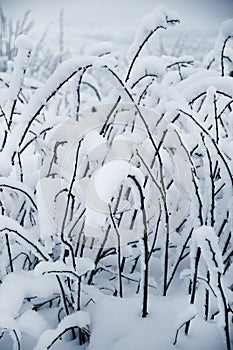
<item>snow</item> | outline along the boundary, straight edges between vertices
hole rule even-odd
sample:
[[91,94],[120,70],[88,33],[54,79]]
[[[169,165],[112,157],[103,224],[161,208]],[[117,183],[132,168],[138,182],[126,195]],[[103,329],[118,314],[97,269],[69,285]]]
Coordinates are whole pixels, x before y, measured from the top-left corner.
[[34,208],[36,208],[35,198],[34,194],[29,186],[25,183],[18,181],[12,177],[2,177],[4,176],[0,177],[0,188],[8,188],[8,189],[13,191],[15,189],[21,193],[26,196],[31,203]]
[[[177,333],[180,329],[180,328],[184,326],[186,322],[190,321],[191,320],[196,316],[198,312],[196,306],[192,304],[190,304],[182,310],[183,311],[179,313],[176,319],[175,325],[176,331]],[[175,336],[175,341],[173,342],[177,342],[177,340]]]
[[212,64],[212,61],[215,60],[215,54],[214,50],[212,50],[208,52],[204,58],[203,63],[203,67],[205,68],[209,67],[210,64]]
[[9,93],[9,97],[11,101],[15,100],[17,97],[17,95],[21,88],[23,82],[24,70],[27,68],[31,50],[32,48],[32,43],[30,39],[25,35],[19,35],[15,41],[15,45],[18,49],[18,54],[16,58],[14,69],[10,83]]
[[[37,296],[37,297],[46,298],[49,296],[59,292],[55,277],[48,276],[40,277],[35,277],[33,271],[28,271],[30,272],[11,273],[6,276],[3,280],[3,282],[0,286],[0,308],[1,312],[6,312],[13,317],[17,316],[23,303],[25,298]],[[17,289],[14,287],[17,286]]]
[[47,178],[42,178],[37,182],[36,193],[37,204],[39,212],[39,216],[40,236],[43,241],[48,252],[51,252],[53,245],[52,237],[57,233],[58,224],[55,213],[56,209],[55,202],[55,197],[60,190],[61,186],[61,180],[57,179]]
[[44,85],[37,89],[33,96],[31,98],[28,104],[24,105],[22,112],[21,123],[17,124],[12,131],[11,138],[8,138],[5,147],[1,153],[0,158],[4,164],[5,160],[9,160],[9,163],[6,163],[5,168],[2,172],[2,175],[9,176],[10,171],[12,167],[10,161],[15,150],[18,150],[25,137],[25,132],[42,106],[44,106],[50,98],[59,88],[61,84],[63,84],[72,76],[82,69],[93,64],[94,58],[90,56],[85,56],[75,59],[69,59],[63,62],[62,63],[49,78]]
[[[218,239],[213,227],[203,226],[193,231],[193,237],[196,241],[196,245],[201,248],[201,253],[204,259],[210,274],[210,284],[217,298],[219,314],[217,318],[217,323],[224,341],[225,341],[225,333],[226,329],[225,320],[225,314],[224,297],[228,305],[227,294],[223,285],[222,284],[222,277],[224,270],[223,260],[221,251],[218,243]],[[221,292],[220,287],[222,290]]]
[[[176,85],[176,98],[179,102],[181,96],[186,99],[187,102],[189,102],[203,92],[206,92],[209,86],[214,86],[217,91],[223,91],[227,94],[231,95],[232,90],[233,86],[233,78],[226,76],[219,78],[220,77],[213,77],[214,74],[216,76],[216,72],[210,71],[205,72],[208,73],[202,75],[198,73],[192,75],[186,79]],[[168,95],[174,92],[174,88],[172,87],[167,89]]]
[[219,31],[221,34],[227,38],[229,36],[233,36],[233,21],[232,19],[228,19],[224,21],[221,25]]
[[95,44],[88,48],[87,53],[87,54],[95,56],[100,56],[108,54],[112,52],[113,48],[112,44],[109,42],[105,41],[103,42],[99,42]]
[[130,166],[128,162],[123,160],[113,160],[102,167],[96,172],[94,181],[95,183],[95,189],[101,200],[105,201],[105,202],[110,204],[112,199],[117,193],[118,187],[121,181],[125,180],[127,175],[129,171]]
[[64,273],[74,272],[73,268],[69,266],[67,266],[64,262],[60,261],[55,261],[57,262],[41,262],[38,264],[36,266],[34,270],[35,274],[35,276],[42,276],[46,274],[53,273],[55,274]]
[[49,257],[43,246],[40,246],[36,240],[35,241],[33,237],[29,236],[30,232],[29,232],[16,221],[6,216],[0,215],[0,235],[2,235],[6,233],[6,232],[10,234],[15,240],[21,242],[21,243],[28,251],[32,251],[38,258],[39,259],[45,259],[49,260]]
[[43,332],[47,329],[48,329],[49,325],[42,315],[35,311],[31,310],[27,310],[16,319],[16,323],[20,332],[31,336],[35,338],[36,339],[38,339]]
[[209,270],[212,277],[216,276],[216,272],[218,272],[222,273],[224,269],[223,264],[222,254],[218,243],[218,238],[213,228],[209,226],[202,226],[196,229],[195,229],[193,233],[193,237],[196,241],[197,246],[201,248],[201,251]]
[[14,318],[9,315],[6,311],[2,310],[1,309],[0,320],[0,328],[5,329],[16,330],[18,334],[20,334],[19,330],[17,326],[17,322],[14,319]]
[[[228,304],[232,310],[232,175],[232,136],[233,132],[232,111],[232,20],[226,21],[220,28],[214,49],[214,41],[203,33],[199,36],[179,37],[179,28],[172,28],[181,18],[161,4],[139,22],[154,1],[110,2],[106,0],[97,0],[93,3],[76,1],[77,10],[70,16],[61,10],[59,19],[32,49],[37,40],[35,33],[29,30],[29,36],[19,35],[23,26],[20,22],[10,21],[1,13],[2,22],[0,71],[0,213],[0,349],[17,349],[27,350],[36,349],[135,350],[170,349],[191,350],[198,349],[217,350],[225,348],[226,330],[231,334],[232,322],[230,313],[226,316]],[[148,316],[142,319],[142,310],[145,275],[145,242],[149,246],[148,265]],[[62,0],[42,6],[43,0],[35,6],[45,19],[53,7],[57,9],[52,16],[57,16]],[[190,280],[195,277],[197,247],[201,252],[198,268],[194,304],[190,303]],[[70,331],[71,327],[82,328],[86,333],[86,343],[80,346],[79,332],[76,328],[77,339],[72,339]],[[67,20],[71,22],[74,15],[72,36],[68,34]],[[186,321],[191,321],[188,337],[183,333]],[[202,2],[202,15],[212,17]],[[78,144],[80,145],[76,170],[74,164]],[[167,220],[169,225],[169,240],[165,241]],[[85,32],[74,33],[84,22]],[[209,290],[209,310],[206,318],[207,294]],[[74,1],[70,0],[68,13],[72,12]],[[63,144],[55,155],[56,142]],[[21,11],[26,0],[22,0],[19,6]],[[146,211],[140,210],[143,200]],[[146,227],[147,243],[143,240]],[[110,74],[110,67],[116,76]]]
[[[101,210],[101,209],[96,210],[96,205],[93,209],[92,207],[88,205],[86,208],[85,215],[86,220],[85,223],[86,228],[87,236],[96,237],[96,238],[101,237],[103,237],[103,233],[100,229],[105,227],[106,221],[106,205],[103,213]],[[92,229],[95,228],[95,230]],[[89,227],[90,225],[90,229]]]
[[20,35],[16,38],[15,43],[15,47],[19,49],[26,50],[27,52],[27,50],[31,51],[33,47],[33,43],[32,42],[28,36],[21,34],[23,35]]
[[81,276],[85,274],[85,273],[94,269],[95,267],[95,265],[92,259],[83,257],[84,258],[76,258],[76,271],[79,276]]
[[83,258],[76,258],[75,263],[76,263],[76,267],[75,271],[72,267],[66,265],[65,263],[61,261],[51,262],[41,262],[37,264],[34,271],[35,271],[35,276],[42,276],[46,274],[61,274],[73,276],[77,277],[83,275],[87,272],[94,269],[95,266],[93,261],[89,258]]
[[[12,339],[13,343],[13,350],[17,350],[18,348],[18,340],[20,343],[21,338],[21,334],[16,322],[15,321],[9,314],[2,310],[1,309],[0,318],[0,329],[5,331],[6,330],[8,331]],[[17,335],[17,340],[16,338]]]
[[83,311],[79,311],[74,313],[63,318],[61,322],[59,324],[56,329],[48,329],[43,332],[33,350],[43,350],[49,347],[56,338],[66,330],[70,329],[71,327],[75,327],[84,328],[90,325],[89,313]]
[[150,34],[158,29],[165,29],[170,26],[176,23],[177,22],[179,22],[177,14],[175,12],[167,10],[165,6],[161,5],[157,5],[153,10],[142,19],[135,36],[134,42],[132,44],[129,51],[129,57],[131,57],[136,53],[137,49],[141,43],[142,43],[146,36]]
[[133,85],[142,77],[147,75],[150,76],[150,75],[155,77],[153,78],[157,78],[160,80],[163,76],[165,73],[165,66],[164,62],[160,57],[152,56],[146,56],[148,57],[143,57],[138,59],[135,64],[132,72],[130,78],[130,84],[132,80]]
[[[103,350],[111,349],[116,350],[127,350],[129,349],[140,350],[144,348],[148,350],[153,350],[155,345],[161,350],[170,350],[174,349],[173,341],[177,315],[182,315],[182,310],[186,309],[186,317],[195,314],[195,307],[187,307],[183,295],[176,295],[176,296],[164,298],[157,296],[150,299],[151,312],[147,319],[140,320],[139,311],[140,298],[125,298],[121,300],[111,297],[104,296],[93,308],[91,313],[92,321],[92,329],[90,343],[88,350],[100,349]],[[188,350],[200,348],[211,350],[217,350],[221,349],[223,345],[219,337],[219,331],[214,324],[204,322],[197,316],[192,322],[192,329],[189,337],[185,337],[180,334],[179,340],[176,346],[183,350]],[[202,331],[199,333],[201,327]]]
[[219,63],[220,65],[220,60],[222,51],[224,46],[225,41],[228,39],[233,38],[233,20],[231,19],[227,19],[229,20],[224,21],[220,27],[218,36],[217,36],[215,44],[215,59],[218,65]]
[[[132,183],[132,189],[134,201],[134,208],[139,210],[140,206],[140,200],[138,190],[133,182],[129,180],[129,175],[135,176],[141,185],[142,187],[144,179],[144,175],[141,170],[136,167],[135,165],[128,161],[123,159],[113,159],[105,164],[99,169],[94,173],[94,189],[101,201],[106,202],[106,214],[109,210],[108,207],[111,203],[114,198],[116,199],[120,186],[120,184],[127,180],[128,182]],[[126,208],[124,208],[124,204],[121,203],[121,207],[117,210],[120,211],[124,210],[128,207],[127,202],[125,202]],[[145,191],[145,196],[148,196],[147,191]]]
[[86,133],[83,141],[81,147],[81,151],[84,155],[88,155],[96,148],[100,146],[104,143],[104,138],[95,130],[90,130],[90,131]]

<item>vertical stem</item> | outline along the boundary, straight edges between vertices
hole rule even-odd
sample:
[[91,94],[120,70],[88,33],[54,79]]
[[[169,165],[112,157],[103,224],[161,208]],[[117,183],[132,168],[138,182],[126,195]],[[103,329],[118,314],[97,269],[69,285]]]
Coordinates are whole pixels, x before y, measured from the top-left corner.
[[148,255],[149,251],[148,246],[148,240],[147,231],[146,216],[145,209],[144,207],[142,211],[143,219],[143,224],[144,228],[143,235],[142,239],[144,247],[144,257],[143,255],[144,263],[143,261],[144,267],[143,265],[144,270],[143,283],[144,281],[143,290],[143,301],[142,318],[146,318],[146,317],[148,313],[147,307],[148,309],[148,280],[149,266]]
[[[105,235],[103,239],[103,241],[99,249],[95,259],[95,266],[97,267],[98,264],[101,259],[104,249],[105,246],[107,242],[111,226],[109,225],[106,230]],[[96,273],[96,269],[95,269],[91,271],[89,277],[87,284],[90,285],[91,285],[94,277]]]
[[112,212],[111,206],[109,204],[109,207],[110,217],[113,224],[113,226],[117,235],[117,252],[118,268],[118,272],[119,290],[119,295],[121,299],[123,296],[122,278],[121,271],[121,246],[120,233],[116,225]]
[[227,42],[231,37],[232,36],[229,36],[225,39],[221,53],[221,75],[224,76],[224,53]]
[[148,256],[149,252],[148,243],[147,222],[145,207],[145,203],[144,202],[145,198],[141,187],[135,176],[131,175],[128,175],[129,178],[132,179],[136,186],[138,190],[140,197],[140,203],[143,221],[143,234],[141,240],[142,240],[143,250],[141,258],[143,260],[141,269],[142,277],[141,279],[143,284],[143,293],[142,318],[146,318],[148,314],[148,287],[149,267],[149,263]]
[[220,272],[218,272],[218,286],[222,299],[224,310],[224,318],[225,324],[224,328],[225,336],[226,340],[227,350],[231,350],[232,349],[231,344],[230,333],[229,324],[228,311],[228,307],[227,302],[223,289],[221,281],[221,276],[222,276]]
[[[65,292],[63,287],[62,282],[59,276],[57,274],[56,276],[57,280],[60,288],[61,294],[63,305],[64,310],[67,316],[69,315],[69,311],[67,303],[66,298]],[[72,328],[71,332],[72,334],[73,339],[77,338],[76,337],[74,329]]]
[[80,120],[79,119],[79,113],[80,109],[81,97],[80,93],[82,81],[83,79],[83,77],[87,69],[88,68],[84,68],[80,75],[78,80],[77,93],[77,97],[76,114],[76,121]]
[[215,124],[216,138],[216,142],[218,145],[219,139],[219,134],[218,119],[217,105],[217,101],[216,94],[214,94],[214,102],[213,100],[214,106],[214,112]]
[[166,200],[166,193],[164,196],[164,200],[165,218],[166,236],[165,241],[165,245],[164,264],[164,275],[163,292],[163,296],[166,296],[167,290],[168,269],[169,247],[169,217]]
[[20,152],[17,152],[18,159],[18,163],[20,172],[20,181],[23,182],[23,171],[21,159],[20,154]]
[[[210,290],[206,289],[205,294],[205,320],[208,321],[209,311],[209,291]],[[210,274],[208,270],[207,272],[207,281],[209,285],[210,282]]]
[[[160,178],[161,188],[160,186],[157,182],[151,171],[145,162],[143,158],[139,153],[137,150],[137,154],[140,159],[144,165],[148,172],[151,177],[152,180],[158,189],[161,195],[162,200],[164,208],[165,218],[165,238],[166,236],[165,243],[164,266],[164,275],[163,292],[163,296],[166,296],[167,289],[168,269],[168,260],[169,256],[168,252],[169,246],[169,237],[170,231],[169,233],[170,228],[169,221],[169,215],[167,205],[166,194],[166,190],[163,178],[163,165],[160,154],[159,153],[157,153],[159,162],[160,174]],[[167,131],[167,128],[165,132],[164,135]],[[158,152],[158,148],[157,147],[157,152]]]
[[205,138],[203,134],[201,134],[202,140],[205,147],[209,164],[209,173],[211,184],[211,198],[210,217],[210,223],[212,227],[214,227],[215,221],[215,183],[213,166],[211,156],[208,148],[205,142]]
[[75,159],[74,169],[68,192],[67,200],[65,210],[64,216],[62,222],[60,236],[61,234],[61,240],[64,245],[70,250],[72,261],[72,265],[75,270],[75,266],[76,267],[74,250],[72,245],[65,237],[65,232],[68,214],[71,200],[72,200],[72,192],[76,177],[78,165],[79,150],[80,150],[82,139],[79,142],[76,152]]
[[[193,231],[193,227],[187,237],[186,241],[184,243],[178,258],[176,264],[174,266],[173,270],[171,274],[171,276],[168,281],[167,283],[166,290],[167,291],[174,277],[180,263],[182,261],[183,255],[184,252],[191,237]],[[191,290],[190,293],[188,294],[191,294]]]
[[159,202],[159,207],[160,209],[158,218],[155,231],[154,235],[153,240],[150,251],[148,255],[148,261],[149,261],[153,253],[155,246],[158,234],[159,225],[161,220],[162,212],[161,206]]
[[77,301],[77,311],[81,310],[81,275],[78,279],[78,286]]
[[13,262],[11,252],[9,238],[8,234],[6,232],[5,236],[6,240],[6,244],[8,253],[10,268],[11,272],[12,272],[14,271],[13,266]]
[[[196,291],[197,280],[198,268],[200,258],[201,254],[201,250],[200,247],[198,247],[195,261],[195,269],[193,279],[192,285],[192,289],[190,301],[190,304],[194,304]],[[185,329],[185,334],[188,335],[190,325],[190,321],[189,320],[186,324]]]

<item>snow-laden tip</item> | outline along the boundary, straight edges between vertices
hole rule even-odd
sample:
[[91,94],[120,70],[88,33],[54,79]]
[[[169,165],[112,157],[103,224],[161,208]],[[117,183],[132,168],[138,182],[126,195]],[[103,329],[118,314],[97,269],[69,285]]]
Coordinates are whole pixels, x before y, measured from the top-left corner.
[[27,35],[22,34],[20,35],[16,38],[15,43],[16,48],[26,50],[32,50],[33,46],[33,42],[32,41]]
[[91,56],[100,56],[108,54],[112,52],[113,48],[112,44],[111,43],[107,41],[102,41],[104,42],[99,42],[92,45],[87,49],[87,54]]
[[226,37],[231,36],[233,37],[233,18],[231,18],[226,20],[221,24],[219,32],[224,36]]
[[[229,19],[225,21],[224,21],[220,27],[219,32],[219,33],[216,39],[214,52],[215,54],[215,59],[218,66],[220,64],[220,60],[223,60],[224,52],[224,48],[225,50],[227,42],[230,38],[232,41],[233,35],[233,19]],[[223,65],[221,68],[223,69]]]
[[141,24],[143,28],[149,31],[152,30],[158,26],[164,26],[165,28],[170,25],[174,25],[174,24],[179,22],[179,18],[176,12],[168,10],[165,5],[159,4],[161,5],[156,6],[152,12],[151,12],[142,19]]
[[179,18],[176,12],[167,10],[167,8],[163,5],[159,5],[155,7],[153,11],[148,14],[142,19],[135,37],[134,41],[131,46],[129,52],[129,59],[136,52],[138,48],[146,37],[152,35],[158,29],[166,29],[170,26],[174,26],[176,24],[180,22]]

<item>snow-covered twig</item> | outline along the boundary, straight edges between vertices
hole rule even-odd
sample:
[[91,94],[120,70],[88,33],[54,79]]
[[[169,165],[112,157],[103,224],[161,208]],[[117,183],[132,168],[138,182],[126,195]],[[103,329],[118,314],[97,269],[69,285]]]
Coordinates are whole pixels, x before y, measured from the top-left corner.
[[133,181],[136,186],[140,196],[140,209],[142,214],[143,222],[143,232],[140,238],[141,242],[141,261],[142,259],[141,268],[141,281],[143,289],[143,299],[142,314],[142,318],[146,318],[148,313],[148,285],[149,271],[149,267],[148,252],[149,254],[148,243],[147,222],[145,207],[145,199],[142,188],[140,184],[134,175],[128,175],[128,179],[129,178]]
[[26,245],[28,249],[32,251],[35,255],[42,259],[46,261],[50,261],[50,258],[44,250],[42,246],[39,248],[37,244],[31,241],[28,237],[27,231],[15,221],[12,219],[5,216],[0,216],[0,234],[4,234],[7,232],[10,234],[14,234],[16,238],[22,241],[22,243]]
[[[83,329],[87,329],[87,331],[90,324],[89,314],[86,312],[82,311],[78,311],[74,313],[63,318],[63,319],[55,329],[49,329],[44,332],[40,337],[36,345],[33,350],[45,350],[45,349],[49,350],[57,340],[61,338],[67,331],[77,328]],[[88,335],[88,330],[87,333]]]
[[123,296],[123,287],[122,283],[121,268],[121,245],[120,234],[116,225],[113,215],[111,206],[109,204],[109,207],[110,217],[114,228],[117,236],[117,250],[118,266],[118,270],[119,288],[119,295],[121,299]]
[[194,121],[194,122],[203,132],[205,134],[209,137],[213,144],[215,148],[217,153],[220,157],[229,175],[230,181],[231,179],[231,183],[233,186],[233,176],[230,168],[222,152],[219,147],[209,133],[194,117],[189,113],[180,109],[179,111],[187,116],[192,120]]
[[182,313],[178,315],[176,322],[176,328],[177,328],[174,340],[173,345],[176,345],[178,339],[178,335],[181,328],[187,324],[189,321],[189,323],[195,318],[197,314],[197,310],[196,306],[192,304],[185,308],[185,309]]

